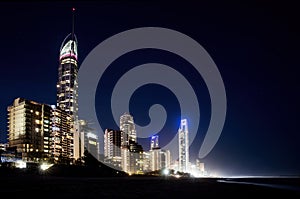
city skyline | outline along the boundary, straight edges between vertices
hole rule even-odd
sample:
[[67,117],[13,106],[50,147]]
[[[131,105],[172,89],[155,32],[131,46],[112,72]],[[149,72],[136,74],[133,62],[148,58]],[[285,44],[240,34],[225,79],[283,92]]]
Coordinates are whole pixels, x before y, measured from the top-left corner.
[[[58,63],[58,55],[60,43],[71,30],[71,7],[76,7],[78,14],[75,25],[75,29],[79,39],[79,66],[93,48],[102,41],[117,33],[134,27],[151,26],[161,26],[175,29],[185,33],[194,38],[206,48],[216,63],[223,78],[228,99],[228,111],[224,128],[220,138],[215,147],[205,159],[206,165],[214,170],[229,174],[261,174],[272,175],[299,174],[300,163],[298,159],[297,144],[299,140],[297,124],[299,107],[298,103],[299,99],[297,77],[295,72],[297,49],[295,44],[300,41],[296,34],[300,30],[294,26],[294,12],[288,13],[286,9],[293,9],[283,6],[284,13],[280,13],[279,4],[271,5],[255,2],[246,6],[236,3],[222,4],[226,9],[216,8],[208,3],[203,3],[202,7],[195,4],[166,4],[155,5],[149,2],[137,3],[138,2],[114,3],[110,2],[85,4],[81,3],[43,3],[7,3],[0,3],[3,10],[0,21],[7,30],[0,33],[3,38],[8,38],[3,43],[1,53],[3,57],[1,77],[1,109],[0,113],[1,125],[1,142],[5,142],[6,136],[7,107],[18,97],[48,104],[56,104],[56,90]],[[131,62],[153,61],[176,64],[185,66],[182,61],[167,53],[146,51],[147,56],[143,57],[141,52],[130,54],[119,61],[124,65],[123,69],[128,69]],[[200,126],[201,132],[191,144],[191,156],[195,158],[198,153],[210,115],[209,100],[204,96],[200,98],[202,103]],[[146,108],[138,107],[132,114],[138,124],[145,125],[150,120],[145,116]],[[171,102],[175,104],[165,109],[175,115],[168,120],[178,123],[178,110],[174,108],[177,102]],[[108,77],[104,78],[104,82],[114,82],[109,77],[117,77],[125,71],[112,71],[107,72]],[[116,125],[104,118],[101,125],[115,129]],[[172,134],[160,134],[162,146],[166,143]],[[199,96],[205,95],[207,91],[200,80]],[[144,102],[147,106],[153,102],[151,95],[147,95]],[[188,78],[192,81],[197,78],[189,71],[185,71]],[[174,126],[163,130],[170,132],[177,132],[178,128]],[[207,11],[203,7],[214,8],[215,16]],[[13,9],[17,14],[13,17],[8,17]],[[113,18],[110,11],[115,9],[118,10]],[[132,14],[138,12],[142,17],[138,19]],[[182,16],[176,16],[176,11],[182,10]],[[102,110],[104,106],[100,103],[95,106]],[[143,94],[139,91],[134,97],[138,97]],[[150,15],[154,9],[158,15]],[[131,102],[141,104],[140,100]],[[161,88],[156,88],[161,95]],[[19,27],[15,25],[22,21]],[[101,14],[96,12],[103,9]],[[54,11],[58,16],[53,16]],[[18,55],[16,60],[14,55]]]
[[[181,119],[180,126],[178,133],[175,138],[179,140],[178,144],[172,147],[171,151],[167,148],[161,149],[158,145],[158,135],[156,135],[156,147],[151,146],[149,151],[145,150],[138,142],[138,137],[133,116],[126,112],[120,116],[120,120],[119,127],[117,131],[111,129],[111,127],[105,129],[104,136],[104,140],[100,139],[101,135],[101,131],[89,127],[85,119],[91,119],[88,114],[84,119],[78,112],[78,73],[79,69],[78,62],[78,41],[75,33],[74,26],[75,8],[72,8],[72,32],[67,35],[62,42],[59,51],[58,79],[56,84],[57,92],[57,98],[56,105],[44,104],[34,101],[30,99],[16,98],[11,106],[8,107],[9,117],[7,122],[9,126],[8,133],[8,150],[15,150],[16,155],[15,158],[21,158],[24,162],[31,161],[37,162],[44,161],[51,163],[78,164],[83,158],[86,150],[98,160],[131,174],[175,168],[181,172],[191,172],[191,165],[196,165],[189,161],[189,146],[188,125],[186,119]],[[99,147],[99,140],[103,142],[103,147]],[[192,175],[199,175],[196,169]],[[179,152],[178,159],[176,152]]]

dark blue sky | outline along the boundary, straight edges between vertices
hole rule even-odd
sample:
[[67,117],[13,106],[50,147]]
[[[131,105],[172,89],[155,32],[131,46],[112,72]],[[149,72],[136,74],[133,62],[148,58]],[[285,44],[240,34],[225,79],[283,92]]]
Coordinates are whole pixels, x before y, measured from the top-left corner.
[[[224,128],[220,138],[213,150],[203,160],[209,170],[222,172],[226,174],[259,175],[263,174],[272,175],[300,174],[299,146],[300,138],[298,125],[299,121],[300,99],[297,68],[299,67],[299,13],[292,2],[284,1],[277,3],[270,1],[226,1],[226,3],[192,1],[188,3],[176,3],[168,0],[164,3],[148,1],[110,1],[82,3],[77,3],[55,1],[51,2],[24,3],[18,2],[0,2],[1,45],[0,52],[1,58],[0,89],[1,93],[0,102],[0,127],[1,143],[6,141],[7,106],[11,104],[15,98],[22,97],[43,103],[56,104],[56,88],[59,48],[64,38],[71,30],[71,7],[76,6],[75,29],[79,44],[79,63],[81,63],[89,52],[102,41],[115,34],[133,28],[148,26],[157,26],[177,30],[191,37],[200,43],[208,52],[218,67],[224,82],[227,98],[227,115]],[[125,67],[127,63],[136,64],[150,60],[177,65],[183,63],[171,55],[154,51],[136,52],[119,60]],[[195,160],[204,135],[199,135],[196,140],[191,146],[191,159]],[[133,111],[137,120],[140,124],[147,123],[147,119],[143,119],[142,107]],[[201,128],[206,129],[209,118],[209,106],[204,106],[203,120]],[[201,102],[209,104],[209,100],[204,96]],[[103,125],[114,125],[108,119]],[[197,78],[187,74],[191,81]],[[159,99],[145,101],[150,104]],[[143,93],[136,92],[136,99]],[[200,88],[205,93],[205,86]]]

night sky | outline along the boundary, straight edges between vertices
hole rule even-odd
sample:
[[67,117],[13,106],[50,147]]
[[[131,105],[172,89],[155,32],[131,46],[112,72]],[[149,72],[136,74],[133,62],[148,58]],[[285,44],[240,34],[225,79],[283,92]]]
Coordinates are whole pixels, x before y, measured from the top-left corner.
[[[200,3],[196,1],[177,3],[170,1],[159,2],[145,1],[104,1],[100,3],[92,2],[32,2],[24,3],[14,1],[0,3],[1,46],[0,101],[0,142],[6,142],[7,126],[7,106],[11,105],[15,98],[20,97],[47,104],[56,104],[56,85],[58,70],[59,49],[62,41],[72,30],[72,19],[71,8],[76,6],[75,25],[75,32],[78,38],[79,64],[81,64],[90,51],[102,41],[117,33],[133,28],[153,26],[168,28],[179,31],[191,37],[204,47],[216,64],[223,78],[227,99],[227,113],[224,127],[221,136],[212,151],[202,160],[209,171],[227,175],[300,175],[300,166],[299,151],[300,135],[298,126],[300,106],[300,85],[297,80],[298,75],[300,30],[299,25],[299,13],[292,1],[282,1],[278,3],[270,1],[228,1],[221,3],[212,1]],[[130,108],[137,123],[144,126],[149,121],[145,114],[152,103],[160,103],[167,106],[166,110],[172,112],[175,118],[178,111],[175,99],[170,103],[163,100],[168,96],[172,98],[172,94],[154,85],[147,85],[133,95]],[[105,82],[112,82],[132,66],[153,61],[176,67],[187,64],[176,56],[169,53],[152,50],[145,50],[130,53],[117,60],[111,65],[123,65],[121,70],[107,70]],[[198,80],[200,86],[197,92],[202,100],[200,130],[205,132],[210,117],[209,98],[205,84],[191,72],[182,71],[191,82]],[[96,97],[97,101],[96,106],[99,111],[98,116],[104,119],[100,122],[103,127],[116,128],[103,104],[109,102],[108,91],[99,90]],[[204,135],[200,133],[190,146],[191,162],[196,159]],[[152,98],[141,91],[149,89],[165,95],[160,98]],[[146,150],[149,144],[141,140]],[[162,134],[162,143],[168,138]],[[108,85],[108,90],[114,85]],[[135,107],[135,103],[140,105]]]

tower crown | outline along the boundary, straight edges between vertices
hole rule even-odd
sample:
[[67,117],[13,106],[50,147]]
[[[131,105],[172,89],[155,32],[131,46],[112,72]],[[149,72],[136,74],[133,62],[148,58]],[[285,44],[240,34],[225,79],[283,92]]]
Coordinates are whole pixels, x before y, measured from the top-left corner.
[[68,57],[68,58],[72,57],[76,59],[77,61],[78,57],[77,44],[78,43],[77,40],[76,35],[74,35],[74,41],[72,38],[72,33],[68,34],[62,43],[60,50],[60,57],[59,59],[61,60]]

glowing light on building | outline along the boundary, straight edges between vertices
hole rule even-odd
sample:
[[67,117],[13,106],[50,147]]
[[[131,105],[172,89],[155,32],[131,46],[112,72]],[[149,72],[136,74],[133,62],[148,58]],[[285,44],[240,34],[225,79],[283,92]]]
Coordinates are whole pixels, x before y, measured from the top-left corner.
[[40,165],[40,169],[43,171],[47,170],[48,169],[52,166],[53,166],[53,164],[43,163]]
[[25,168],[26,168],[27,165],[26,162],[22,161],[23,160],[19,160],[15,162],[15,167],[18,168],[22,168],[20,169]]
[[88,139],[89,138],[98,139],[98,136],[96,134],[89,132],[87,134]]

